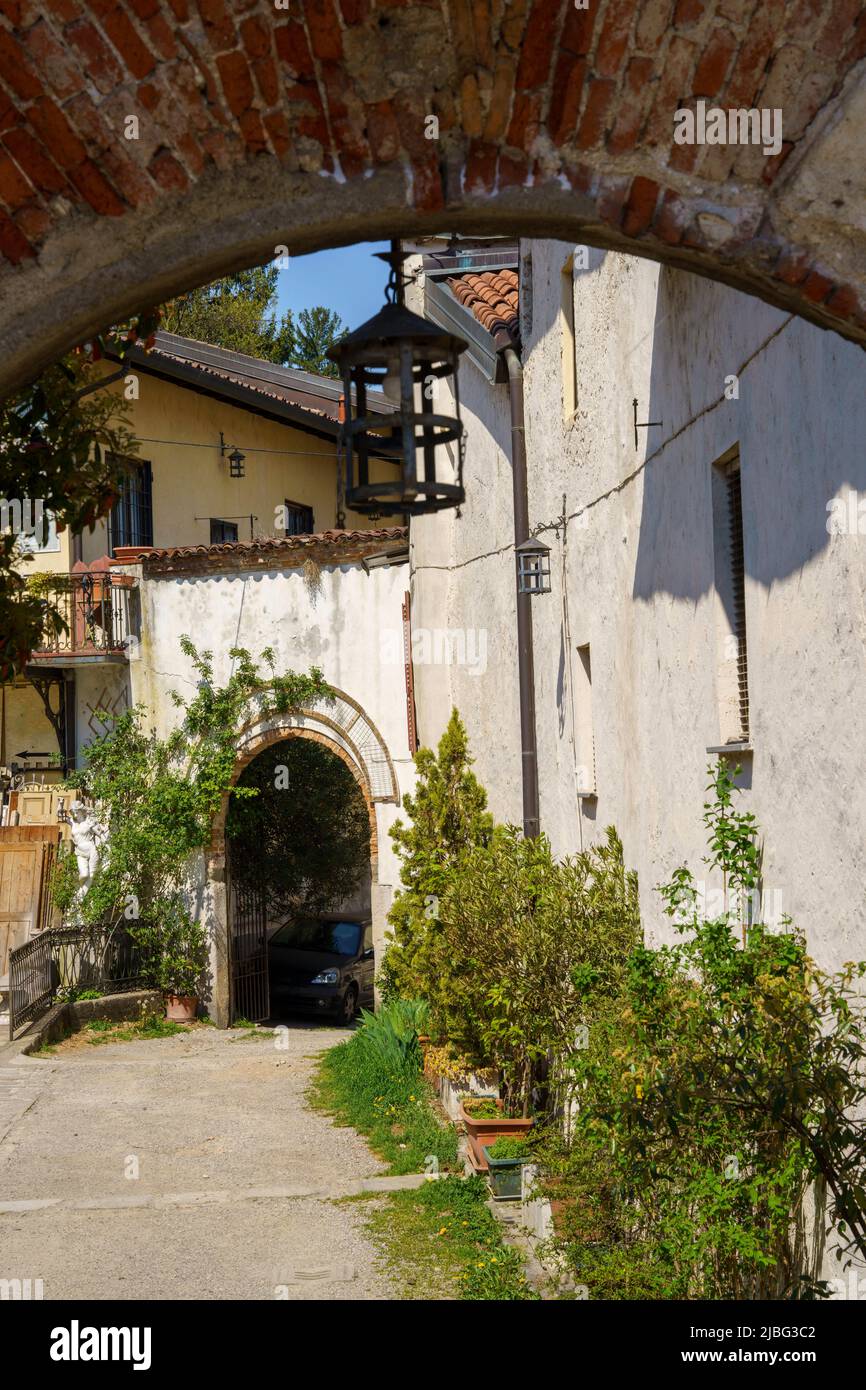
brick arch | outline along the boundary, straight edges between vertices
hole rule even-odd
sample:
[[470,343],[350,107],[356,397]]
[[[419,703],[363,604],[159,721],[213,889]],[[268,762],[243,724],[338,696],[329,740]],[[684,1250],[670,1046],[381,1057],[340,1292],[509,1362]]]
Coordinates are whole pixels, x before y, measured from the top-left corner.
[[[348,767],[364,799],[370,824],[370,853],[371,873],[375,882],[378,866],[378,832],[375,806],[367,777],[363,768],[348,751],[327,734],[312,728],[274,724],[271,720],[267,725],[256,731],[247,739],[238,755],[232,775],[232,788],[236,784],[244,770],[262,753],[277,743],[296,738],[304,738],[328,749]],[[226,826],[231,788],[223,794],[220,808],[213,821],[210,848],[211,856],[217,855],[224,861],[226,849]]]
[[[550,235],[639,254],[711,276],[866,343],[866,238],[862,142],[866,5],[858,0],[588,0],[584,10],[564,0],[289,0],[154,0],[0,0],[0,392],[27,379],[65,349],[121,316],[235,268],[268,259],[281,244],[293,252],[432,229]],[[725,108],[764,107],[782,110],[784,145],[775,160],[745,147],[675,145],[674,111],[702,99]],[[125,139],[130,116],[138,119],[137,139]],[[438,121],[438,138],[426,139],[430,116]]]

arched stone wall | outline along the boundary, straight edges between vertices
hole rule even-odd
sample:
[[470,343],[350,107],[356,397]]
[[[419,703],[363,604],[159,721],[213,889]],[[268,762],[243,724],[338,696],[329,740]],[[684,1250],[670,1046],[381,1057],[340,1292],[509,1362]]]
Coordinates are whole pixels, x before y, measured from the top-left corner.
[[[866,173],[861,155],[866,108],[866,5],[852,0],[582,0],[364,0],[1,0],[0,25],[0,394],[109,322],[230,270],[268,259],[284,244],[293,252],[431,229],[555,236],[649,256],[729,283],[866,343]],[[765,108],[783,115],[779,153],[769,158],[755,145],[676,144],[675,111],[703,102],[727,109]]]
[[[307,738],[325,747],[349,768],[364,798],[370,822],[370,853],[373,930],[377,949],[381,949],[388,903],[386,893],[379,884],[379,833],[375,803],[400,800],[388,749],[381,742],[381,748],[393,779],[394,794],[375,792],[364,756],[341,730],[338,722],[316,709],[283,715],[264,713],[239,732],[237,757],[232,777],[232,787],[236,784],[244,769],[267,748],[291,738]],[[212,991],[208,1009],[219,1027],[228,1027],[231,1013],[230,916],[230,884],[227,877],[226,821],[231,792],[227,791],[212,826],[211,842],[204,858],[204,898],[211,939]],[[335,691],[338,701],[355,711],[358,717],[379,738],[374,726],[359,705],[341,692]]]

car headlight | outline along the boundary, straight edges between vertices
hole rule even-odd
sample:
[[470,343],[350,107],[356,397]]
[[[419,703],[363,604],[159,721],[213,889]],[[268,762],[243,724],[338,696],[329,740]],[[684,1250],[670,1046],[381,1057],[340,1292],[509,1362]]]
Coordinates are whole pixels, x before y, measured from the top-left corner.
[[311,984],[337,985],[339,978],[339,974],[338,970],[331,968],[323,971],[313,978]]

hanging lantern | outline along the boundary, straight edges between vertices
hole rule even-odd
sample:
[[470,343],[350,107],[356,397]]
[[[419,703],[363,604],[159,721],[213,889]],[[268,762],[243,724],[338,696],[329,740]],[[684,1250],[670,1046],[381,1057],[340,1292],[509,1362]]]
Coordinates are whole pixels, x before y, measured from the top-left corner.
[[551,592],[550,571],[550,548],[535,537],[525,541],[516,547],[518,575],[518,593],[533,595]]
[[245,456],[236,446],[232,448],[225,442],[222,430],[220,436],[220,449],[221,457],[228,457],[230,477],[241,478],[245,476]]
[[[391,252],[379,256],[391,265],[386,305],[378,314],[329,350],[327,355],[340,369],[345,393],[345,418],[340,432],[346,470],[346,506],[370,515],[403,514],[420,515],[460,505],[465,499],[463,484],[463,427],[459,415],[458,360],[467,345],[463,339],[450,334],[408,310],[403,302],[403,277],[400,263],[406,254],[393,242]],[[400,410],[397,417],[368,412],[370,390],[379,387]],[[450,379],[456,408],[453,417],[436,412],[437,383]],[[451,465],[445,445],[456,445],[455,481],[442,475]],[[370,475],[373,471],[385,474],[380,480]]]

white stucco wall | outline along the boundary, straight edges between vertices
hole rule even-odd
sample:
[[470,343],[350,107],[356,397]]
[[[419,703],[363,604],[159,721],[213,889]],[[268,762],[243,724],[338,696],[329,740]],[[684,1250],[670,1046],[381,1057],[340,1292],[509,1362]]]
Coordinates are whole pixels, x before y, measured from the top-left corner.
[[[866,499],[866,359],[857,348],[727,288],[639,260],[590,250],[588,270],[575,272],[578,409],[573,426],[563,424],[560,314],[562,266],[575,248],[562,243],[533,242],[532,324],[523,323],[531,524],[551,546],[552,593],[533,600],[541,823],[560,855],[590,844],[615,823],[640,879],[643,917],[651,938],[669,931],[655,888],[680,861],[705,879],[702,815],[709,746],[719,743],[711,475],[713,462],[738,444],[742,476],[752,756],[746,758],[743,809],[753,809],[763,829],[765,887],[774,910],[787,912],[806,929],[813,954],[828,967],[866,953],[866,911],[861,887],[866,799],[860,766],[866,735],[865,609],[866,534],[829,536],[827,502],[850,487]],[[520,821],[517,686],[515,662],[510,470],[493,445],[507,422],[507,387],[488,387],[470,364],[460,376],[469,435],[466,508],[437,552],[429,535],[440,519],[413,525],[413,616],[435,626],[471,621],[488,632],[488,668],[482,677],[451,666],[448,693],[466,719],[479,772],[499,817]],[[580,645],[591,647],[597,800],[576,796],[570,693]],[[441,673],[415,668],[420,722],[426,736],[440,725]],[[662,420],[662,426],[641,430],[635,451],[632,401],[637,396],[639,421]],[[725,399],[726,376],[738,375],[739,399]]]
[[[195,693],[195,672],[180,648],[180,637],[187,633],[199,649],[213,651],[215,681],[223,684],[231,674],[231,647],[246,647],[256,659],[265,647],[273,648],[277,671],[306,671],[318,665],[328,682],[356,702],[376,727],[391,758],[400,796],[413,785],[414,767],[409,753],[403,659],[401,606],[410,575],[406,563],[372,568],[368,575],[358,562],[322,566],[318,587],[312,589],[300,568],[276,568],[189,575],[148,575],[146,569],[141,579],[142,638],[138,658],[130,664],[133,702],[143,705],[155,730],[164,735],[179,717],[169,695],[173,689],[187,699]],[[378,878],[372,889],[374,915],[381,931],[399,871],[388,832],[400,812],[397,803],[377,800]]]

